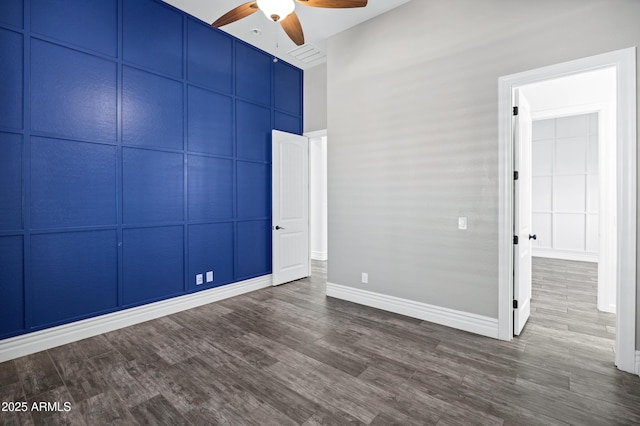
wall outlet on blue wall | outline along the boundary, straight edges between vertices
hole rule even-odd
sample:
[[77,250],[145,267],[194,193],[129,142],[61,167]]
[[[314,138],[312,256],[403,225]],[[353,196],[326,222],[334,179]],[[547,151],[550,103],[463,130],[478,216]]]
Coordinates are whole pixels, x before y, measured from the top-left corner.
[[196,285],[200,285],[203,284],[203,274],[197,274],[196,277]]

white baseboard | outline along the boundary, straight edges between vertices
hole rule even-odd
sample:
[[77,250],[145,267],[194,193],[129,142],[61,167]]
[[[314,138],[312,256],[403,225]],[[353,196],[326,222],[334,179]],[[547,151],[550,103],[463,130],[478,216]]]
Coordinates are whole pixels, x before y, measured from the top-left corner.
[[597,263],[599,259],[598,254],[594,253],[576,252],[568,250],[549,249],[539,248],[532,248],[532,256],[537,257],[549,258],[565,260],[580,261],[589,262],[593,262]]
[[327,251],[311,251],[311,259],[314,260],[325,261],[328,259],[328,255]]
[[637,350],[635,354],[635,373],[640,376],[640,351]]
[[48,349],[119,329],[221,300],[268,287],[272,285],[272,275],[267,275],[259,277],[157,302],[75,322],[39,331],[6,339],[0,341],[0,362],[2,362]]
[[603,312],[609,313],[616,314],[616,306],[615,304],[611,304],[602,306],[598,304],[597,307],[598,311]]
[[446,308],[372,292],[327,282],[326,288],[327,296],[345,300],[360,304],[443,325],[489,337],[498,339],[498,319]]

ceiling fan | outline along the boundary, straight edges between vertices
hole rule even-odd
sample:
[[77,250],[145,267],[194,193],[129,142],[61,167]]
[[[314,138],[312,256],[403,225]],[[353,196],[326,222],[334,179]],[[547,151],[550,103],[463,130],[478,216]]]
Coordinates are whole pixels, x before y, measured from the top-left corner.
[[354,8],[365,7],[369,0],[294,0],[262,0],[257,0],[248,2],[237,7],[222,16],[211,25],[218,28],[246,17],[260,10],[270,19],[281,24],[282,28],[295,44],[299,46],[304,44],[304,34],[299,20],[295,12],[295,2],[307,6],[321,8]]

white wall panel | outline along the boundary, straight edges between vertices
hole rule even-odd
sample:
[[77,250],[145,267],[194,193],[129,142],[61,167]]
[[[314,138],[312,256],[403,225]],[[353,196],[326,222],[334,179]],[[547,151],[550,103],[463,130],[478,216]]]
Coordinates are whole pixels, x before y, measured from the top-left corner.
[[552,211],[552,177],[532,177],[532,207],[534,212],[547,211]]
[[585,250],[585,214],[558,214],[560,213],[554,215],[553,238],[554,249],[579,251],[584,252]]
[[586,188],[585,175],[572,176],[556,175],[553,179],[554,182],[553,187],[554,211],[559,212],[585,212],[586,200]]
[[532,242],[534,248],[552,248],[552,213],[532,213],[532,229],[534,229],[537,236],[536,240]]
[[[583,136],[574,138],[561,138],[556,139],[555,169],[555,173],[560,174],[566,174],[585,173],[586,169],[586,150],[587,138],[586,133]],[[568,117],[557,121],[560,123],[570,118]]]
[[[533,246],[533,255],[578,260],[592,258],[597,261],[598,246],[597,242],[598,232],[599,183],[598,168],[598,113],[575,115],[533,121],[533,170],[532,197],[533,231],[539,237]],[[587,220],[588,212],[592,216]]]
[[534,141],[545,139],[553,139],[555,136],[555,119],[547,119],[545,120],[537,120],[533,122],[533,133],[532,137]]
[[[554,139],[544,139],[542,140],[536,140],[532,142],[532,172],[533,176],[546,176],[551,175],[553,171],[554,155],[553,151],[554,149]],[[536,135],[536,128],[541,128],[535,125],[536,121],[534,121],[534,125],[533,134]],[[554,120],[543,120],[546,121],[550,121],[553,123]]]

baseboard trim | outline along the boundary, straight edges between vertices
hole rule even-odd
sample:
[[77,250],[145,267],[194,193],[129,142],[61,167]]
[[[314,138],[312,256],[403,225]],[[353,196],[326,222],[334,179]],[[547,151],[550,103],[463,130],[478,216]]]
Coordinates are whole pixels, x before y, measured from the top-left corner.
[[599,311],[609,313],[616,314],[616,306],[615,304],[611,304],[607,306],[606,305],[604,306],[597,305],[597,308]]
[[432,305],[354,288],[327,282],[326,288],[327,296],[336,298],[408,316],[493,338],[498,338],[498,319]]
[[328,255],[327,251],[311,251],[310,255],[312,260],[326,261],[328,259]]
[[635,354],[635,371],[636,375],[640,376],[640,351],[637,350]]
[[63,325],[11,338],[0,340],[0,362],[6,361],[52,348],[161,317],[225,299],[268,287],[272,285],[272,277],[270,274],[211,289],[116,312]]
[[532,256],[537,257],[576,261],[592,262],[596,263],[600,260],[597,253],[593,253],[575,252],[567,250],[557,250],[536,248],[532,248]]

